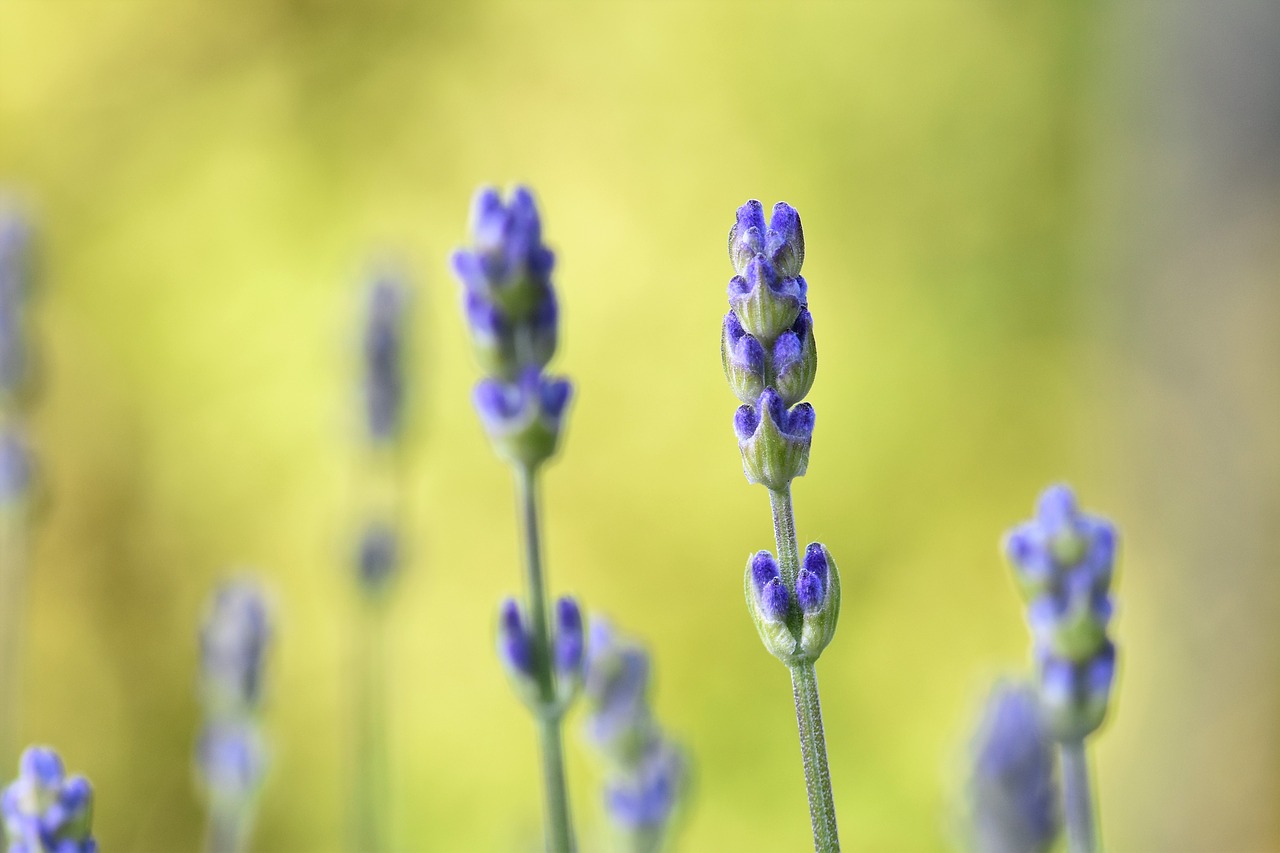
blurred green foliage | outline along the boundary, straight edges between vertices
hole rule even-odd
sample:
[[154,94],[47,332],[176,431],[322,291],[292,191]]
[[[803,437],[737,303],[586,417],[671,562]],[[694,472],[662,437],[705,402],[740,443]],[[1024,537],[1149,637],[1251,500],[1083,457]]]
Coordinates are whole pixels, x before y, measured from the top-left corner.
[[[259,566],[280,605],[267,718],[276,746],[257,837],[261,850],[340,850],[350,766],[353,514],[358,507],[357,288],[371,259],[395,258],[418,284],[409,490],[412,561],[391,612],[397,835],[405,849],[532,849],[540,812],[532,729],[491,654],[496,600],[519,586],[511,482],[489,450],[467,399],[475,376],[445,259],[463,236],[468,199],[477,183],[525,181],[537,190],[558,265],[564,343],[553,367],[578,383],[564,452],[544,478],[550,582],[650,642],[657,658],[656,712],[695,754],[698,796],[679,839],[684,850],[801,850],[808,822],[787,672],[760,647],[740,596],[743,558],[772,541],[765,491],[742,480],[717,348],[729,268],[723,236],[744,199],[789,200],[804,216],[820,369],[812,397],[818,417],[810,474],[794,486],[800,538],[829,545],[845,578],[842,626],[819,666],[836,800],[848,849],[937,849],[953,843],[948,797],[976,700],[997,670],[1022,667],[1027,642],[1018,599],[994,546],[1047,480],[1070,476],[1088,505],[1125,517],[1096,453],[1107,432],[1075,365],[1105,358],[1085,321],[1099,293],[1080,284],[1082,169],[1093,4],[425,4],[412,10],[316,3],[0,2],[0,177],[31,203],[43,251],[39,320],[43,389],[33,420],[47,502],[36,540],[26,664],[25,738],[51,742],[98,786],[97,830],[106,850],[193,849],[203,822],[190,780],[197,614],[214,580],[232,566]],[[1103,827],[1133,839],[1126,803],[1144,793],[1105,780],[1141,755],[1111,750],[1126,735],[1124,671],[1114,721],[1099,738]],[[598,774],[577,740],[578,716],[569,719],[570,781],[585,839],[599,831]]]

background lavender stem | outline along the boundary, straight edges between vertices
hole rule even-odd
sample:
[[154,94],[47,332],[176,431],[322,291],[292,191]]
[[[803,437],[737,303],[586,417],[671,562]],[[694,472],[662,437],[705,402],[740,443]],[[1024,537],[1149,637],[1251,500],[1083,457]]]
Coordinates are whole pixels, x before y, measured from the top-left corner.
[[519,506],[525,550],[525,566],[527,578],[528,609],[534,646],[535,673],[542,695],[542,710],[536,713],[545,790],[546,834],[547,849],[553,851],[570,851],[575,848],[569,810],[564,768],[560,713],[549,710],[556,706],[552,667],[551,643],[546,612],[546,598],[542,567],[536,474],[535,466],[515,466]]
[[1060,757],[1063,780],[1064,812],[1068,850],[1072,853],[1095,853],[1097,849],[1092,797],[1086,751],[1083,739],[1060,742]]
[[387,740],[385,727],[386,715],[386,664],[384,600],[367,598],[361,602],[357,644],[357,674],[360,684],[357,693],[357,769],[355,842],[362,851],[381,851],[389,848],[389,784]]
[[23,608],[27,555],[27,504],[23,501],[0,509],[0,695],[4,696],[0,704],[0,761],[4,767],[11,767],[17,760],[17,711],[20,704],[21,688],[19,669],[21,658]]

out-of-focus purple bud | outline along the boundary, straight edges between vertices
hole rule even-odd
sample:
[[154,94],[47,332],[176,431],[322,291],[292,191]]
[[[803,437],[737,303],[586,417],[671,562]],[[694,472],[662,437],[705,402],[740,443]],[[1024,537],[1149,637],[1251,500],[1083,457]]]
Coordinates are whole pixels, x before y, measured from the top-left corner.
[[534,649],[532,639],[526,626],[518,603],[513,598],[508,598],[501,604],[498,638],[498,653],[505,666],[515,675],[534,678]]
[[389,278],[382,278],[369,289],[366,324],[364,334],[366,422],[368,432],[373,441],[385,441],[393,437],[398,430],[402,417],[404,385],[404,339],[406,292],[401,284]]
[[358,575],[362,588],[370,592],[378,592],[384,590],[395,573],[399,558],[399,541],[395,530],[391,525],[384,522],[376,522],[369,525],[361,538],[357,558]]
[[571,385],[567,380],[546,377],[535,368],[529,368],[521,376],[518,382],[509,384],[495,379],[482,380],[476,387],[474,401],[485,428],[500,455],[519,465],[532,467],[538,465],[554,454],[560,437],[563,415],[571,393]]
[[682,792],[686,774],[686,762],[679,750],[669,743],[664,742],[654,746],[628,774],[618,776],[607,786],[605,797],[606,808],[613,823],[626,831],[659,830],[669,821]]
[[197,742],[196,753],[196,766],[201,783],[212,802],[232,807],[242,807],[256,796],[264,779],[267,763],[266,748],[256,722],[227,717],[206,723]]
[[227,713],[247,713],[256,709],[261,700],[263,667],[266,648],[270,638],[270,627],[266,598],[256,584],[246,577],[222,583],[215,592],[200,635],[202,692],[207,713],[214,716]]
[[13,853],[96,853],[97,845],[92,836],[92,786],[81,776],[66,776],[60,759],[54,751],[46,747],[29,747],[20,760],[18,778],[4,790],[0,803],[9,850]]
[[576,600],[568,596],[564,596],[557,601],[556,608],[555,650],[554,659],[557,670],[562,676],[568,676],[576,678],[580,676],[584,652],[584,641],[582,615]]

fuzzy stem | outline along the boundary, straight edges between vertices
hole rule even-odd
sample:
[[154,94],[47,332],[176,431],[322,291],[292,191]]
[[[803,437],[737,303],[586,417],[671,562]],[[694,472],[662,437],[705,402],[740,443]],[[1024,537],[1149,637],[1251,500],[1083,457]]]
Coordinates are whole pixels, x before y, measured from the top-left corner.
[[386,694],[384,624],[384,601],[367,598],[362,602],[357,653],[357,761],[356,788],[354,792],[356,849],[377,853],[388,849],[390,833],[388,759],[386,728]]
[[248,843],[251,826],[251,806],[222,803],[213,805],[210,810],[206,841],[206,853],[244,853],[248,848]]
[[[793,690],[815,849],[821,853],[840,850],[833,796],[831,787],[816,671],[812,661],[791,665]],[[800,564],[800,558],[789,486],[782,490],[769,492],[781,578],[788,589],[794,590]]]
[[560,715],[549,710],[555,705],[555,688],[552,671],[551,646],[541,554],[536,472],[534,467],[516,467],[518,497],[523,526],[527,583],[528,606],[534,650],[535,673],[539,687],[543,710],[536,715],[538,728],[545,792],[546,847],[554,853],[568,853],[575,849],[565,778]]
[[1099,849],[1096,836],[1088,766],[1084,740],[1060,742],[1060,752],[1063,780],[1064,815],[1069,853],[1096,853]]

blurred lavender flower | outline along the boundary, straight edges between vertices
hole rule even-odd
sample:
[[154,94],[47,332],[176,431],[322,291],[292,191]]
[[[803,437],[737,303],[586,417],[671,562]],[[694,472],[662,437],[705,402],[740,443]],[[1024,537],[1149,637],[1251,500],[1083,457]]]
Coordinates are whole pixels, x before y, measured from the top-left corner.
[[392,278],[380,278],[369,288],[366,323],[363,340],[365,363],[364,389],[366,406],[366,423],[369,436],[375,443],[392,439],[400,427],[404,390],[404,341],[407,294],[402,284]]
[[23,319],[31,269],[30,246],[30,232],[26,221],[15,213],[0,211],[0,396],[8,398],[19,392],[27,375],[27,353]]
[[1053,744],[1046,729],[1035,692],[1024,685],[1001,682],[992,690],[973,745],[971,774],[968,788],[970,828],[975,849],[987,853],[1039,853],[1051,848],[1061,829]]
[[269,611],[265,597],[255,583],[245,578],[222,583],[213,595],[200,636],[201,664],[200,690],[205,718],[196,745],[195,764],[198,782],[209,804],[208,849],[214,853],[235,853],[245,848],[251,828],[254,809],[266,770],[267,752],[258,717],[262,701],[264,658],[270,635]]
[[584,689],[588,712],[584,725],[585,736],[607,768],[604,790],[605,808],[624,848],[635,851],[657,850],[662,846],[672,819],[688,787],[688,763],[682,749],[670,740],[653,718],[648,696],[650,667],[648,654],[643,647],[618,635],[608,621],[598,617],[592,619]]
[[531,192],[518,186],[505,202],[494,188],[482,188],[473,199],[470,228],[473,245],[456,251],[452,260],[454,272],[463,286],[464,313],[480,365],[489,376],[476,387],[475,404],[484,426],[500,455],[516,465],[534,468],[555,453],[562,428],[562,417],[572,391],[568,381],[546,377],[542,371],[557,349],[558,308],[551,280],[554,256],[541,241],[541,222]]
[[5,825],[9,853],[96,853],[98,846],[92,834],[93,789],[82,775],[66,776],[60,756],[49,747],[31,746],[23,753],[19,766],[19,778],[5,789],[0,805]]
[[1008,532],[1003,545],[1028,606],[1028,618],[1033,640],[1033,655],[1037,665],[1039,699],[1051,736],[1059,742],[1063,781],[1064,814],[1069,849],[1075,853],[1090,853],[1098,849],[1085,739],[1103,723],[1115,674],[1116,650],[1107,633],[1114,608],[1110,593],[1118,535],[1109,521],[1080,512],[1073,492],[1063,484],[1047,488],[1039,498],[1034,518]]
[[513,466],[522,520],[528,596],[523,605],[511,599],[502,604],[498,635],[498,655],[538,725],[547,802],[547,849],[572,851],[575,845],[564,772],[561,721],[579,686],[583,651],[581,615],[573,599],[561,599],[550,619],[548,615],[546,584],[542,564],[537,477],[542,465],[557,452],[572,388],[567,380],[546,376],[544,370],[556,350],[559,310],[551,279],[555,256],[542,242],[541,220],[530,190],[517,186],[505,200],[497,190],[486,186],[474,195],[470,216],[470,246],[456,250],[451,264],[463,290],[463,312],[478,361],[486,375],[475,387],[473,402],[497,455]]
[[395,573],[399,556],[399,544],[396,530],[389,524],[381,522],[372,522],[366,526],[363,536],[360,540],[356,563],[358,575],[362,588],[373,591],[383,589]]
[[1035,518],[1010,530],[1003,545],[1028,606],[1028,616],[1039,674],[1039,691],[1051,731],[1057,740],[1079,740],[1100,726],[1106,711],[1115,668],[1115,649],[1106,633],[1114,609],[1110,593],[1117,539],[1114,527],[1104,519],[1082,513],[1070,488],[1055,484],[1039,497]]
[[246,579],[223,582],[215,592],[200,635],[202,694],[207,712],[218,715],[248,714],[257,710],[261,699],[262,675],[265,652],[270,636],[268,610],[265,598],[255,583]]

